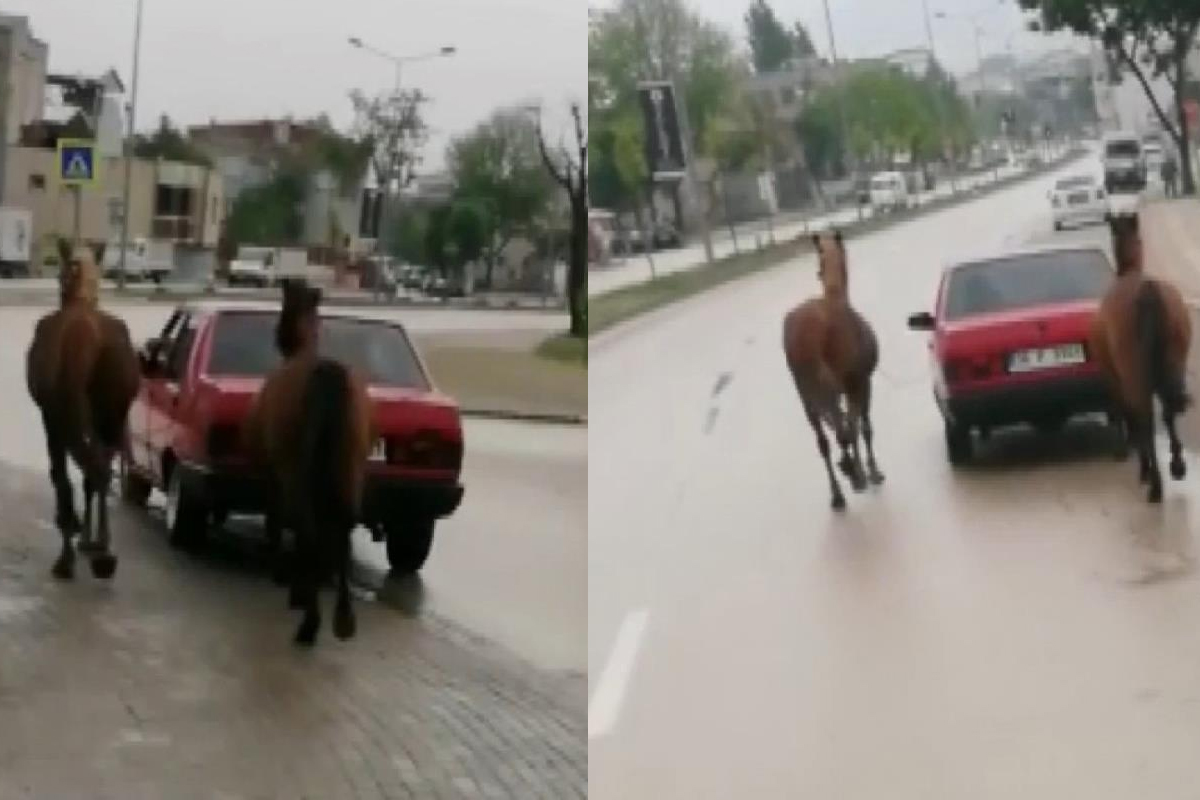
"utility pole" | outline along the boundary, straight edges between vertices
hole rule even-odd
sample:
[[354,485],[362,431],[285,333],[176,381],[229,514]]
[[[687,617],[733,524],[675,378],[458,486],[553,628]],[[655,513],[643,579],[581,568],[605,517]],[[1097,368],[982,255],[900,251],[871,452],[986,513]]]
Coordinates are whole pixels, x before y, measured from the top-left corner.
[[[934,108],[941,154],[946,157],[946,144],[949,137],[946,116],[943,112],[940,86],[930,85],[933,93]],[[931,16],[929,8],[928,0],[922,0],[924,22],[931,60],[930,73],[937,63],[936,50]],[[958,191],[955,182],[955,167],[953,149],[951,146],[947,165],[952,195]]]
[[126,283],[126,269],[129,234],[129,226],[134,135],[140,61],[140,44],[142,25],[143,0],[137,0],[136,11],[131,92],[131,101],[129,105],[127,132],[124,150],[124,170],[122,220],[118,273],[118,289],[124,290]]
[[12,98],[9,86],[10,71],[13,49],[13,27],[0,28],[0,205],[3,205],[6,181],[6,167],[8,147],[8,126]]

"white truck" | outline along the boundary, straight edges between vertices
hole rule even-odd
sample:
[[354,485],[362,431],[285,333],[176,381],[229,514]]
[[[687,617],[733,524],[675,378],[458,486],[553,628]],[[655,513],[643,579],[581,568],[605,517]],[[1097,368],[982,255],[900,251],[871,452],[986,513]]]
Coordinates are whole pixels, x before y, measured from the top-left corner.
[[32,213],[26,209],[9,207],[0,209],[0,277],[12,277],[28,275],[30,270],[32,239]]
[[[149,280],[159,284],[174,270],[174,244],[168,241],[134,238],[129,241],[124,264],[124,273],[126,281],[131,282]],[[122,271],[121,258],[121,241],[108,242],[103,257],[103,266],[105,277],[111,280],[118,280]]]
[[308,278],[307,252],[300,248],[284,248],[249,246],[239,247],[235,260],[230,261],[229,272],[229,283],[233,286],[245,286],[263,288],[276,285],[280,280],[287,278]]

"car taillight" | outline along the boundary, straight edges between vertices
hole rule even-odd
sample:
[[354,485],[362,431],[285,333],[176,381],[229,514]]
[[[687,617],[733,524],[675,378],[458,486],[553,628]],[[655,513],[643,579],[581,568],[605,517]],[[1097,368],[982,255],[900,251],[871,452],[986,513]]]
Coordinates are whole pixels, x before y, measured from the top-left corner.
[[957,384],[991,378],[1003,374],[1005,370],[1005,361],[1003,356],[995,354],[991,355],[951,359],[945,363],[943,370],[946,381],[950,384]]
[[410,437],[385,437],[384,442],[384,451],[387,462],[394,465],[431,469],[445,469],[457,471],[461,469],[463,451],[460,441],[448,440],[439,435],[430,433],[420,433]]

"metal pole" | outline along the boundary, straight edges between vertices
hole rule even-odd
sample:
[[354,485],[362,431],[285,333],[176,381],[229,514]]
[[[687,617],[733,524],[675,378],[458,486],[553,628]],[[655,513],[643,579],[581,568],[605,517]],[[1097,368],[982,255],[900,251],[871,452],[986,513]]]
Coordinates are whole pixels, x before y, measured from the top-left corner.
[[[942,104],[939,87],[933,86],[934,111],[937,117],[938,135],[942,145],[939,149],[944,157],[947,134],[947,128],[945,116],[942,112]],[[931,60],[933,64],[937,63],[935,43],[931,16],[927,0],[922,0],[924,20]],[[952,151],[946,167],[948,167],[950,186],[952,195],[957,192],[955,181],[955,166]]]
[[73,231],[73,237],[74,243],[77,247],[82,244],[81,233],[81,202],[82,190],[79,185],[73,185],[72,188],[74,220]]
[[9,65],[12,59],[12,29],[0,30],[0,86],[4,94],[0,97],[0,204],[2,204],[5,191],[6,177],[6,166],[8,147],[9,108],[11,101],[11,93],[8,88],[10,84],[9,77]]
[[[844,90],[840,61],[838,57],[829,0],[824,0],[823,4],[830,46],[830,50],[834,71],[838,109],[843,151],[843,164],[851,160],[851,151],[845,105]],[[862,205],[857,200],[857,194],[852,185],[852,194],[859,219],[862,220]],[[849,172],[853,175],[857,170],[852,168]]]
[[142,21],[143,0],[137,0],[136,11],[131,98],[129,109],[125,153],[121,236],[118,273],[118,288],[124,290],[126,283],[126,263],[128,247],[133,148],[140,59],[140,45]]

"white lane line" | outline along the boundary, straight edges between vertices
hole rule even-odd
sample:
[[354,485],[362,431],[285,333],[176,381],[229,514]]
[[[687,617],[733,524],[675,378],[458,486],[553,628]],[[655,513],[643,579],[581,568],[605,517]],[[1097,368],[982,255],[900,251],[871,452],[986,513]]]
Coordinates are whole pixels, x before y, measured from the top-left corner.
[[627,614],[618,631],[615,642],[588,706],[588,740],[606,736],[616,724],[627,687],[649,618],[649,612],[644,609]]

